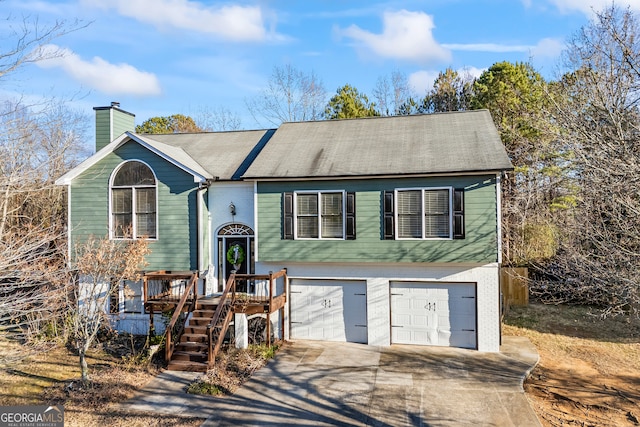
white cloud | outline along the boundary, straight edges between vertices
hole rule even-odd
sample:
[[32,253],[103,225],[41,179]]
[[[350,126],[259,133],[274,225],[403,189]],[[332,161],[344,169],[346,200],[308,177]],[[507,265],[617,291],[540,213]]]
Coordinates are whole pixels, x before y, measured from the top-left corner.
[[82,0],[83,4],[109,9],[114,9],[120,14],[157,27],[161,29],[169,28],[193,31],[215,35],[231,41],[261,41],[267,38],[262,8],[255,6],[228,5],[216,7],[208,7],[198,2],[186,0]]
[[[574,11],[578,11],[588,15],[592,15],[594,10],[599,11],[604,9],[612,4],[611,0],[550,0],[550,2],[556,6],[561,12],[565,13]],[[616,6],[624,7],[629,6],[631,9],[640,11],[640,0],[618,0],[615,2]]]
[[562,40],[551,38],[546,38],[539,41],[537,45],[532,47],[530,51],[533,58],[539,59],[540,58],[555,58],[559,56],[566,46]]
[[418,95],[422,96],[433,87],[433,84],[439,73],[439,71],[429,71],[423,70],[410,74],[408,78],[409,84],[413,92]]
[[128,64],[112,64],[97,56],[88,62],[70,50],[61,48],[52,44],[42,47],[48,52],[58,52],[52,59],[37,62],[37,65],[43,68],[60,68],[77,81],[101,92],[112,95],[120,94],[135,95],[160,95],[161,89],[157,77],[152,73],[141,71]]
[[[408,78],[410,87],[414,93],[422,97],[427,92],[433,88],[433,85],[436,79],[439,75],[441,71],[423,70],[410,74]],[[456,70],[459,75],[464,78],[468,77],[477,78],[486,70],[474,67],[464,67]]]
[[535,45],[513,45],[490,43],[462,44],[443,44],[444,47],[454,51],[469,51],[484,52],[503,53],[516,52],[528,53],[535,57],[554,57],[558,56],[564,47],[564,43],[561,40],[552,38],[546,38],[541,40]]
[[423,63],[438,63],[450,61],[451,53],[436,42],[431,31],[435,28],[432,17],[422,12],[411,12],[402,10],[397,12],[385,12],[383,16],[383,32],[379,35],[364,30],[355,25],[349,27],[345,29],[338,30],[338,34],[352,39],[362,47],[380,57],[398,59]]
[[443,46],[451,50],[460,51],[494,52],[495,53],[520,52],[526,52],[530,50],[533,46],[525,45],[507,45],[491,43],[472,43],[468,44],[443,44]]

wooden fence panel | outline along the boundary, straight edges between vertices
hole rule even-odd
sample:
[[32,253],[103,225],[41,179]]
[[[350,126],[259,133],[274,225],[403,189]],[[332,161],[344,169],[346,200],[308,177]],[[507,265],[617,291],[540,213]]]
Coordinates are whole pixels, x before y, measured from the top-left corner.
[[502,296],[504,305],[503,310],[506,313],[511,306],[527,306],[529,302],[528,269],[524,267],[502,267],[500,273],[500,283]]

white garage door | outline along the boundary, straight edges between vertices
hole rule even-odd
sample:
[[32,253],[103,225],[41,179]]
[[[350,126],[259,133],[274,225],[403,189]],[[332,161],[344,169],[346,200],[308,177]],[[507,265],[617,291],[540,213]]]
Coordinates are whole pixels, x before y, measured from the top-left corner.
[[367,343],[366,285],[364,281],[337,281],[292,279],[290,283],[291,337],[295,339],[303,339]]
[[391,323],[392,343],[446,346],[469,348],[477,348],[476,331],[476,289],[474,284],[454,284],[411,282],[391,282]]

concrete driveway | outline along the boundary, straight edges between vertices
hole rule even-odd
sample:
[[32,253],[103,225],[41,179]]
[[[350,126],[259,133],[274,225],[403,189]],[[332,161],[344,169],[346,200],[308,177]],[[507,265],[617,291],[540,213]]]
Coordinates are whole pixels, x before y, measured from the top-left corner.
[[389,347],[378,347],[355,344],[306,341],[296,341],[285,347],[274,360],[258,372],[232,397],[219,400],[205,426],[287,426],[291,425],[324,426],[338,425],[353,426],[541,426],[522,391],[523,376],[538,362],[537,352],[527,339],[506,336],[501,354],[482,353],[461,349],[396,345]]
[[525,338],[505,336],[500,353],[481,353],[477,351],[451,348],[395,345],[386,348],[358,344],[309,341],[297,341],[287,344],[272,361],[259,371],[231,397],[221,398],[187,395],[184,386],[194,379],[196,374],[165,371],[147,386],[138,396],[122,405],[122,410],[191,415],[209,417],[203,426],[445,426],[511,426],[524,427],[540,425],[522,389],[522,382],[526,374],[538,361],[537,349]]

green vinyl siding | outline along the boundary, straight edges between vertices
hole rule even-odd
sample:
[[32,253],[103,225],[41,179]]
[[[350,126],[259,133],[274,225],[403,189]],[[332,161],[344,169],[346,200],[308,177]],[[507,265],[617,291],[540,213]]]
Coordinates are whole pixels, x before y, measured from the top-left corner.
[[[496,179],[495,175],[475,176],[360,180],[293,182],[258,182],[258,250],[259,262],[285,261],[310,262],[381,262],[476,263],[497,262],[497,216]],[[465,189],[465,204],[464,208],[466,231],[465,239],[457,240],[383,240],[383,191],[406,188],[449,187]],[[282,193],[306,190],[328,191],[333,190],[342,190],[356,193],[356,239],[335,241],[311,240],[282,240]]]
[[96,110],[95,120],[96,132],[96,151],[98,151],[102,148],[110,143],[114,139],[118,137],[126,131],[134,131],[135,127],[135,116],[129,113],[113,108],[100,108]]
[[158,214],[157,231],[157,239],[148,241],[151,253],[147,256],[146,270],[197,270],[197,213],[196,208],[197,186],[193,181],[193,177],[139,145],[129,142],[96,164],[76,178],[71,185],[70,204],[70,233],[72,254],[74,245],[85,240],[88,236],[103,237],[108,236],[109,218],[109,180],[114,169],[124,161],[134,159],[143,161],[151,167],[157,177],[157,210]]

